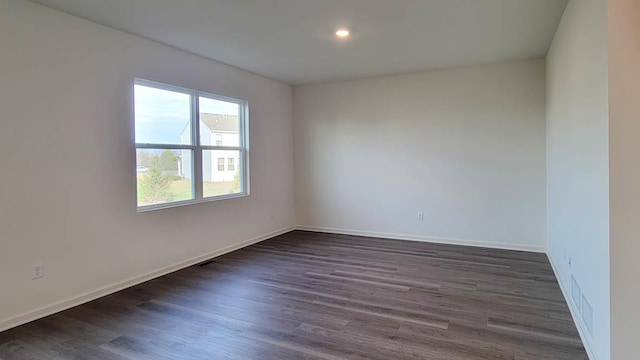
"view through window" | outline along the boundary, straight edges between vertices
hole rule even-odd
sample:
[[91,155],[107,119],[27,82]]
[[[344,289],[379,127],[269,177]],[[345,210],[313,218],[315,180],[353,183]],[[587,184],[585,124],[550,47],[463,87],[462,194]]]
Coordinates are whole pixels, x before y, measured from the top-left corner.
[[135,80],[134,90],[137,194],[138,209],[145,210],[246,195],[248,179],[246,175],[247,147],[245,134],[247,107],[246,101],[238,100],[143,80]]

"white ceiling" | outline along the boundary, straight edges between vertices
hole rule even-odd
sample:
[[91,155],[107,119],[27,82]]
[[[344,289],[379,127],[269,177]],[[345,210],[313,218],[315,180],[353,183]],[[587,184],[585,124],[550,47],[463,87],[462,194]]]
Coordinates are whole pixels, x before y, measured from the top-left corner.
[[[39,3],[118,29],[155,40],[197,54],[291,84],[303,84],[409,72],[539,57],[546,54],[568,0],[179,0],[33,0]],[[347,26],[353,29],[353,37],[346,41],[335,40],[334,31],[337,26]]]

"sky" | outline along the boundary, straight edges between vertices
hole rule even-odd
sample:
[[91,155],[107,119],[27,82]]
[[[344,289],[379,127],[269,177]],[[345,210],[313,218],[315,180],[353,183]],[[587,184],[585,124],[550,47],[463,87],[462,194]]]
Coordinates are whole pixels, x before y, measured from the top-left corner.
[[[139,85],[134,85],[135,123],[136,143],[143,143],[180,144],[180,135],[190,121],[190,95],[186,94]],[[238,115],[238,104],[200,97],[199,112],[230,115]]]

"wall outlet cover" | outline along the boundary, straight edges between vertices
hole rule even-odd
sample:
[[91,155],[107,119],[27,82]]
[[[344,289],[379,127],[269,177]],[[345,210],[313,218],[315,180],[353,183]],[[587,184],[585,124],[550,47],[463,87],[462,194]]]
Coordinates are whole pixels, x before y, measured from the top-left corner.
[[44,267],[42,263],[37,263],[39,264],[34,264],[32,267],[32,278],[33,280],[42,278],[44,275]]

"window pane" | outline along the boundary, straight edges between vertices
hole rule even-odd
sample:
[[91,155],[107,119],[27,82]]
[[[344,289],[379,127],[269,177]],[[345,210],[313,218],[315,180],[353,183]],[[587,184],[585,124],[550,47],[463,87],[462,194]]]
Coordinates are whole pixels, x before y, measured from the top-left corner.
[[136,84],[134,88],[135,112],[135,139],[137,143],[170,144],[191,144],[191,95],[182,93],[154,88]]
[[137,198],[138,206],[142,206],[167,203],[194,199],[192,163],[193,154],[192,150],[143,149],[137,149]]
[[[236,150],[203,150],[203,197],[209,197],[239,193],[243,191],[242,186],[242,181],[240,173],[241,156],[241,152]],[[224,166],[231,164],[235,166]]]
[[236,103],[229,102],[203,97],[199,97],[200,140],[202,145],[209,146],[225,146],[236,147],[240,146],[240,125],[239,121],[240,105]]

